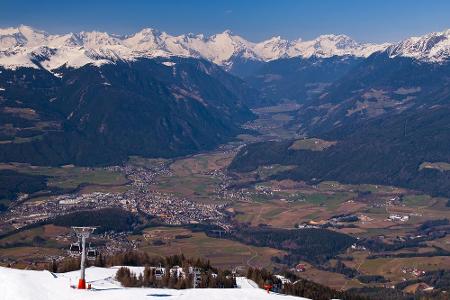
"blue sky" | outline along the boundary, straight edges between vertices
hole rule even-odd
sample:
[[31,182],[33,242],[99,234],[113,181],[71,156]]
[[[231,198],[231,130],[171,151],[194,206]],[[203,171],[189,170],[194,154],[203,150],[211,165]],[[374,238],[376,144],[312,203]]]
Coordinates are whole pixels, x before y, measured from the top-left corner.
[[309,39],[325,33],[346,34],[359,41],[396,41],[414,35],[419,35],[433,31],[441,31],[450,27],[450,0],[431,0],[427,1],[411,0],[285,0],[195,0],[129,0],[125,1],[109,0],[38,0],[0,0],[0,27],[14,26],[25,24],[53,33],[76,32],[84,30],[98,30],[121,34],[132,33],[146,27],[152,27],[172,34],[197,33],[214,34],[228,29],[253,41],[259,41],[275,35],[290,39],[298,38]]

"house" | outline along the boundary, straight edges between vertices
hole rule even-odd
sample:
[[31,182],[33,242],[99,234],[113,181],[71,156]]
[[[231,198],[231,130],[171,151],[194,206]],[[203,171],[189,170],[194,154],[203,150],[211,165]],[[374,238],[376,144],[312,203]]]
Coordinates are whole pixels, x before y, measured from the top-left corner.
[[306,270],[306,265],[301,263],[299,264],[297,264],[295,268],[296,271],[299,272],[305,272]]
[[409,220],[409,216],[407,215],[403,215],[403,216],[396,214],[391,214],[388,218],[388,220],[395,222],[397,221],[404,222],[408,221]]

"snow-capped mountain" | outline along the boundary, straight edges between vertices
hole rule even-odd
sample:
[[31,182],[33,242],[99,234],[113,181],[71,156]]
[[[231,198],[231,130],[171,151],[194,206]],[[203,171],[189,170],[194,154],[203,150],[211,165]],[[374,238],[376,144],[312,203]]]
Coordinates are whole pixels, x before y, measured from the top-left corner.
[[391,46],[386,49],[391,57],[401,56],[414,58],[418,60],[430,62],[442,62],[449,59],[450,55],[450,29],[442,32],[434,32],[418,37],[412,37]]
[[10,28],[0,29],[0,65],[7,68],[28,67],[36,68],[41,67],[52,70],[64,65],[76,68],[89,63],[99,65],[116,61],[131,61],[141,58],[180,56],[189,57],[200,57],[211,61],[228,69],[232,66],[234,60],[239,59],[258,61],[269,61],[281,58],[300,57],[308,58],[314,56],[323,58],[335,56],[344,56],[367,57],[378,51],[388,50],[391,56],[406,56],[433,62],[440,62],[450,57],[450,30],[407,39],[396,44],[369,44],[359,43],[344,35],[322,35],[312,40],[305,41],[300,39],[291,41],[276,37],[257,43],[251,42],[228,31],[210,36],[187,34],[175,36],[153,29],[144,29],[132,35],[122,36],[97,31],[54,35],[26,26],[22,25],[16,28]]
[[0,29],[0,64],[6,68],[31,67],[36,68],[40,66],[50,70],[63,66],[79,67],[89,63],[99,65],[120,60],[125,61],[131,61],[143,57],[164,57],[177,56],[200,57],[211,61],[228,69],[236,58],[260,61],[268,61],[288,57],[309,57],[313,56],[326,57],[337,55],[351,55],[361,57],[366,57],[376,51],[385,49],[388,45],[360,44],[344,35],[324,35],[310,41],[295,40],[291,41],[285,40],[280,37],[275,37],[259,43],[253,43],[228,31],[210,36],[188,34],[175,36],[153,29],[144,29],[134,34],[126,36],[119,36],[97,31],[54,35],[22,25],[16,28]]
[[386,43],[382,44],[360,44],[345,35],[322,35],[315,39],[310,41],[299,41],[295,42],[291,51],[291,56],[313,57],[312,56],[322,57],[343,56],[347,55],[359,57],[369,57],[372,53],[383,50],[390,45]]

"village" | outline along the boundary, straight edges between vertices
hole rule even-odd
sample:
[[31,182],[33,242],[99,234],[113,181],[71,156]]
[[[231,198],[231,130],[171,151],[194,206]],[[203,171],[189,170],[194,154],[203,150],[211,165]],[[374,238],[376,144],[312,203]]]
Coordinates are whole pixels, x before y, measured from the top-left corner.
[[149,185],[153,183],[156,176],[169,172],[167,168],[159,166],[153,169],[126,165],[122,167],[108,167],[113,170],[124,172],[130,181],[129,189],[125,192],[121,193],[108,192],[76,193],[53,196],[41,200],[25,201],[11,209],[0,217],[0,225],[10,225],[17,229],[42,221],[77,211],[117,207],[133,213],[141,212],[159,219],[161,223],[172,225],[179,225],[203,223],[209,223],[221,226],[227,226],[226,218],[223,212],[225,205],[221,204],[209,204],[199,203],[186,198],[177,196],[172,193],[165,193],[148,189]]

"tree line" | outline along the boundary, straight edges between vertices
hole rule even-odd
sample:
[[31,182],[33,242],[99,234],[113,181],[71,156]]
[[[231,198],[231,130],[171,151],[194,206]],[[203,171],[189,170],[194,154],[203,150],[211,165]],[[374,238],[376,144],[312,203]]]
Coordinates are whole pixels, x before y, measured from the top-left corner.
[[197,282],[193,274],[189,272],[188,268],[183,268],[184,274],[186,275],[175,275],[170,273],[170,268],[166,267],[163,275],[159,277],[156,273],[156,269],[152,267],[146,266],[142,273],[136,274],[126,267],[121,267],[116,274],[116,279],[125,287],[141,287],[164,288],[185,289],[194,287],[194,281],[196,281],[195,288],[233,288],[236,286],[234,278],[229,271],[225,270],[225,271],[220,270],[217,274],[210,271],[203,272],[199,276]]

